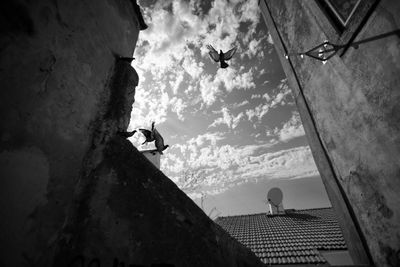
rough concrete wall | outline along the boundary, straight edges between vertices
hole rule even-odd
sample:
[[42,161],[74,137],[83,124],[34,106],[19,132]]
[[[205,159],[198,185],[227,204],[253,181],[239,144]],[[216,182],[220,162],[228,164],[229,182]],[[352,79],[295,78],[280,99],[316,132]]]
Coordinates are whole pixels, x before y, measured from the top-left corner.
[[83,158],[91,142],[94,120],[103,108],[103,102],[109,98],[109,89],[106,84],[113,72],[115,61],[114,54],[131,57],[139,32],[139,26],[130,1],[16,1],[1,1],[0,8],[0,87],[0,214],[0,236],[1,266],[18,266],[36,263],[40,266],[45,265],[58,231],[62,226],[81,167]]
[[9,0],[0,3],[0,85],[0,214],[0,266],[118,266],[117,262],[149,264],[167,262],[179,266],[256,266],[260,263],[254,255],[229,237],[219,228],[187,197],[126,141],[116,136],[116,132],[127,129],[138,78],[130,63],[117,58],[132,56],[140,27],[131,1],[117,0],[42,1],[38,2]]
[[64,229],[56,259],[55,266],[84,266],[78,264],[92,262],[104,266],[173,266],[263,266],[256,256],[231,237],[204,214],[196,204],[192,201],[170,180],[149,161],[128,141],[118,136],[114,136],[99,144],[93,154],[101,154],[102,160],[96,163],[82,180],[77,193],[76,212]]
[[[334,168],[335,172],[360,225],[375,263],[380,266],[400,266],[400,107],[400,90],[400,40],[397,34],[388,37],[359,45],[358,49],[350,48],[342,57],[336,56],[325,64],[310,58],[291,57],[296,72],[315,121],[317,130]],[[268,1],[274,18],[288,51],[305,51],[330,38],[326,30],[316,20],[308,2],[290,1]],[[357,36],[356,41],[400,29],[400,3],[396,1],[381,1]]]

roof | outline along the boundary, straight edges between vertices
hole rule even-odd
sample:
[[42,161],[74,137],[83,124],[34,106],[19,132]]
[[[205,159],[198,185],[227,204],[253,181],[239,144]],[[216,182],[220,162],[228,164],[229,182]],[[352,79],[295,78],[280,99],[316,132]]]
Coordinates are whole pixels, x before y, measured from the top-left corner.
[[320,209],[290,210],[286,214],[270,216],[265,213],[259,214],[219,217],[215,221],[233,237],[249,248],[266,264],[287,264],[298,263],[315,264],[327,262],[318,250],[346,250],[347,248],[341,231],[332,208],[318,208]]

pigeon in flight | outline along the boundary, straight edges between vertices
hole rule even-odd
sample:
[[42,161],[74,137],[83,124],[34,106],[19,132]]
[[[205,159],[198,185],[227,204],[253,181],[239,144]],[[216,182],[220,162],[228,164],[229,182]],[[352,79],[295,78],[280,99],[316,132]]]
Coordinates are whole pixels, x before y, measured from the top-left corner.
[[155,130],[154,127],[155,122],[152,122],[152,125],[151,130],[143,129],[139,129],[140,132],[144,135],[146,139],[142,144],[143,145],[148,142],[151,142],[155,140],[154,131]]
[[121,131],[117,132],[118,135],[125,138],[128,138],[132,136],[136,133],[136,130],[131,131],[133,132],[125,132]]
[[164,145],[164,140],[160,133],[155,129],[154,129],[153,133],[154,131],[155,144],[157,151],[161,154],[163,154],[162,150],[163,151],[170,146],[168,145]]
[[225,68],[229,66],[225,61],[230,60],[235,53],[236,51],[236,46],[225,53],[223,53],[221,49],[219,53],[210,45],[206,45],[209,50],[209,54],[212,59],[216,62],[220,62],[220,64],[221,68]]

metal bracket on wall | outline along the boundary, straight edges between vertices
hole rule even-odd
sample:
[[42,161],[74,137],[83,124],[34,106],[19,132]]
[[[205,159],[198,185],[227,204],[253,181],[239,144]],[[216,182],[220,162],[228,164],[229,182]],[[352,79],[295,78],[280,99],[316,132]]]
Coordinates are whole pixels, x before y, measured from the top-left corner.
[[299,56],[303,59],[305,55],[306,56],[313,58],[320,61],[324,64],[331,58],[337,54],[340,50],[345,48],[352,47],[357,50],[360,44],[369,42],[381,39],[393,35],[397,35],[400,39],[400,30],[395,30],[390,32],[389,32],[371,37],[355,42],[349,44],[341,45],[333,44],[326,40],[322,43],[305,52],[289,52],[283,56],[287,59],[289,59],[289,56]]

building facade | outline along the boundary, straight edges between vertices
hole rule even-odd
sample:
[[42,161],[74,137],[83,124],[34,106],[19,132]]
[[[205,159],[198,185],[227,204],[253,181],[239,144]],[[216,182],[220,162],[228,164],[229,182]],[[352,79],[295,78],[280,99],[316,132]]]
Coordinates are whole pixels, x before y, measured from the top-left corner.
[[358,264],[375,264],[379,266],[400,266],[400,261],[400,107],[400,41],[399,36],[400,16],[400,1],[346,1],[324,0],[309,1],[289,0],[259,0],[260,9],[293,92],[311,149],[328,194],[336,213],[354,262]]

